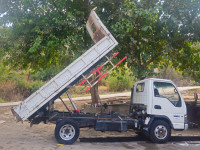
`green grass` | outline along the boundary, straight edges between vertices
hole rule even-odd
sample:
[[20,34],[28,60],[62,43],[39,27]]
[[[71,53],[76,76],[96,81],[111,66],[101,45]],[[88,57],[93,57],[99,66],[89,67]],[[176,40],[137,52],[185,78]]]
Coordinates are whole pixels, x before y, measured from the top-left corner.
[[189,94],[191,94],[198,93],[196,94],[200,93],[200,89],[190,89],[192,90],[187,90],[188,95]]
[[0,98],[0,103],[5,103],[8,102],[4,100]]

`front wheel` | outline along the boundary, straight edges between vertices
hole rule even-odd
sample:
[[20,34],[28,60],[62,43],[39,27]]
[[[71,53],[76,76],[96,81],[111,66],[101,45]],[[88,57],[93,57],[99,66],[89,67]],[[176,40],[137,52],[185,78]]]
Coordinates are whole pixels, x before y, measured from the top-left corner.
[[158,143],[164,143],[168,141],[170,139],[171,135],[171,129],[169,125],[166,121],[161,120],[157,120],[153,122],[151,126],[150,133],[150,138],[153,142]]
[[76,122],[72,121],[68,121],[68,120],[66,121],[64,120],[60,122],[56,125],[55,132],[55,137],[57,141],[61,144],[69,145],[74,143],[77,139],[79,136],[80,130]]

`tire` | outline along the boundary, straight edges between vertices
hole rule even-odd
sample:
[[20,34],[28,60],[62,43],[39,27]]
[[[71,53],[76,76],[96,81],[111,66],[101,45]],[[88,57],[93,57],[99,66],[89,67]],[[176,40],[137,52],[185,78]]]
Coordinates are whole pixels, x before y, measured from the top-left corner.
[[161,120],[157,120],[153,122],[151,126],[150,133],[150,139],[155,143],[165,143],[170,139],[171,135],[171,129],[169,125],[166,121]]
[[57,141],[61,144],[70,145],[74,143],[77,139],[79,136],[80,130],[76,122],[69,120],[64,120],[60,122],[56,125],[55,130],[55,137]]

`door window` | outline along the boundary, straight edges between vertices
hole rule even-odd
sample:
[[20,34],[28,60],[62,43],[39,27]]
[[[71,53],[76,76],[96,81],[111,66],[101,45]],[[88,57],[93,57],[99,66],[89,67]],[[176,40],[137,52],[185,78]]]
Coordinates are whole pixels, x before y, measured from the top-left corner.
[[179,95],[176,89],[173,84],[164,82],[154,82],[154,96],[157,97],[166,98],[176,107],[181,107],[181,100]]

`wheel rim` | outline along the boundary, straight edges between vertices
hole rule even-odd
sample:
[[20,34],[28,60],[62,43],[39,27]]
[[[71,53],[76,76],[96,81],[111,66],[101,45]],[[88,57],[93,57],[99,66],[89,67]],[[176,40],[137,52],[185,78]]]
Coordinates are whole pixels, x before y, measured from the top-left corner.
[[72,125],[68,124],[67,124],[63,126],[62,127],[59,132],[60,136],[63,140],[70,140],[74,137],[75,133],[75,129]]
[[154,131],[155,135],[158,139],[165,139],[167,135],[168,134],[167,129],[166,127],[162,125],[158,125],[155,129]]

